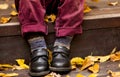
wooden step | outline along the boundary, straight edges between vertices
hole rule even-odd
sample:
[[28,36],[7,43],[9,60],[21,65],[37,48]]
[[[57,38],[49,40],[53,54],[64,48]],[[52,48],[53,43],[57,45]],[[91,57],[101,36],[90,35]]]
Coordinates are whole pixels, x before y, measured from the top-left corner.
[[[109,54],[114,47],[117,47],[118,51],[120,48],[120,22],[119,24],[120,18],[120,4],[119,4],[116,6],[108,6],[106,0],[101,0],[100,2],[96,3],[94,3],[90,1],[88,1],[89,6],[93,9],[91,12],[84,15],[84,20],[82,24],[83,28],[83,34],[81,35],[76,35],[73,41],[72,40],[71,53],[71,58],[77,56],[85,57],[86,56],[91,54],[92,53],[94,55],[104,55]],[[22,38],[20,28],[20,24],[17,17],[12,17],[12,20],[8,23],[4,24],[0,24],[0,50],[2,54],[0,54],[0,63],[6,63],[6,62],[10,63],[14,63],[15,59],[18,58],[22,58],[26,59],[27,63],[29,62],[29,47],[24,39]],[[49,35],[44,37],[46,38],[48,47],[51,49],[53,45],[55,39],[54,24],[50,23],[47,24],[51,27],[49,27]],[[9,9],[7,10],[0,10],[0,17],[5,16],[9,16],[9,14],[11,10],[16,10],[9,7]],[[10,0],[9,4],[13,3],[13,0]],[[1,0],[0,3],[4,3],[4,0]],[[17,56],[13,56],[13,54],[15,55]],[[8,58],[5,57],[7,56]],[[4,59],[6,60],[3,60]]]
[[[117,47],[117,50],[120,50],[120,22],[119,24],[120,18],[120,4],[119,4],[116,6],[108,6],[107,1],[108,0],[100,0],[100,2],[96,3],[90,2],[92,1],[87,0],[88,5],[93,8],[91,12],[84,15],[84,20],[82,24],[83,28],[83,34],[79,35],[76,35],[72,42],[71,50],[71,54],[70,58],[78,56],[80,57],[84,57],[90,55],[90,54],[97,55],[106,55],[110,54],[110,53],[114,47]],[[26,41],[25,41],[21,35],[20,24],[17,17],[12,17],[12,20],[8,23],[4,24],[0,24],[0,53],[1,51],[0,58],[0,64],[4,63],[15,64],[16,64],[15,60],[19,58],[21,58],[25,59],[26,64],[29,64],[30,58],[30,51],[29,46]],[[107,75],[107,70],[118,71],[119,71],[119,68],[117,67],[119,63],[119,61],[117,62],[108,62],[110,61],[103,63],[100,64],[100,69],[99,76],[97,77],[106,77]],[[47,23],[49,27],[49,35],[45,36],[46,41],[49,48],[51,49],[53,45],[55,38],[54,24],[51,23]],[[30,77],[28,74],[28,70],[20,70],[22,71],[17,70],[15,71],[0,71],[1,72],[9,73],[12,72],[16,72],[20,74],[18,77]],[[0,17],[5,16],[11,16],[8,14],[12,11],[10,10],[16,10],[9,7],[9,9],[5,10],[0,10]],[[79,70],[75,70],[73,71],[72,71],[68,74],[72,77],[77,77],[75,76],[78,72],[79,73]],[[81,73],[86,76],[90,74],[91,73],[87,71],[89,70],[85,70],[81,72],[80,73]],[[13,2],[13,0],[9,0],[9,1],[10,6]],[[4,3],[5,0],[0,0],[0,3]],[[109,1],[113,1],[115,0],[111,0]],[[64,77],[66,76],[61,76]]]

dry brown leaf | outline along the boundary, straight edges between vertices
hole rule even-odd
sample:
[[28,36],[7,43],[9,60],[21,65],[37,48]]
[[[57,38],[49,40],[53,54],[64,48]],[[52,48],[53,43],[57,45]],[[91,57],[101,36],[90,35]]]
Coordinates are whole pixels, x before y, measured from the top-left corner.
[[88,58],[85,58],[85,60],[81,68],[79,69],[82,70],[83,70],[90,66],[94,64],[94,61],[92,61]]
[[120,51],[119,51],[115,53],[110,55],[110,60],[114,62],[115,61],[116,61],[120,60]]
[[0,21],[3,25],[4,24],[10,21],[11,19],[11,17],[1,17]]
[[13,11],[9,14],[12,16],[17,16],[19,14],[15,11]]
[[118,5],[118,1],[114,1],[116,2],[111,2],[107,3],[111,6],[115,6]]
[[10,6],[6,3],[2,4],[0,4],[0,9],[8,9],[8,6]]
[[108,70],[108,74],[110,74],[110,77],[120,77],[120,72],[113,72],[110,70]]
[[98,65],[100,64],[96,63],[94,65],[88,68],[88,70],[94,73],[98,73],[99,71],[100,66]]

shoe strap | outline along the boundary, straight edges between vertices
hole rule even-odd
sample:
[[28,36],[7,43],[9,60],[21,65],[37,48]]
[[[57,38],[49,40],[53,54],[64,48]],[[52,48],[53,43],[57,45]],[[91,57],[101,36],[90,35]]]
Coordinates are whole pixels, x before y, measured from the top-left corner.
[[44,57],[48,58],[48,53],[47,49],[41,48],[37,49],[33,51],[32,52],[32,58],[40,57],[44,56]]
[[62,53],[68,55],[70,54],[69,48],[68,50],[66,47],[62,46],[55,46],[53,50],[53,54],[58,53]]

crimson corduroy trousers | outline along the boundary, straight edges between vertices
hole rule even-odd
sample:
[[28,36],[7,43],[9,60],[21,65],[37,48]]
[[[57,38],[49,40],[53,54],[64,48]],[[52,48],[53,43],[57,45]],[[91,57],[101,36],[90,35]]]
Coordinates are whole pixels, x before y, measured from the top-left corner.
[[41,32],[47,35],[48,33],[48,29],[47,31],[48,26],[45,24],[44,20],[44,16],[45,16],[47,12],[53,12],[57,11],[56,14],[57,17],[55,23],[55,27],[56,37],[69,36],[75,35],[76,34],[80,34],[82,33],[82,29],[81,24],[83,20],[83,12],[84,4],[84,0],[15,0],[15,4],[16,3],[19,14],[19,16],[18,17],[21,24],[21,29],[23,36],[25,33],[34,32]]

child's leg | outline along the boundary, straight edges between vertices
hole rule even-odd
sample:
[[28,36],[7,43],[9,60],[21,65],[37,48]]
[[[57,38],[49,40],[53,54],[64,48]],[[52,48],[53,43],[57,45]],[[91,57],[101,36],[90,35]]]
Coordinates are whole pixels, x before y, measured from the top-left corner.
[[21,28],[23,36],[26,37],[31,49],[31,57],[30,68],[30,72],[29,72],[31,76],[40,76],[48,74],[50,72],[49,70],[48,57],[48,53],[47,48],[44,37],[43,35],[47,34],[47,26],[45,25],[44,18],[46,12],[46,8],[45,5],[46,7],[45,3],[46,4],[45,0],[20,0],[19,2],[19,6],[18,10],[19,14],[19,19],[21,24]]
[[69,58],[70,50],[70,44],[74,35],[77,34],[78,34],[82,33],[81,22],[82,24],[83,16],[83,10],[84,0],[60,0],[60,2],[58,8],[58,13],[56,21],[55,30],[56,28],[56,40],[54,46],[56,47],[54,47],[52,56],[53,56],[50,69],[53,71],[60,72],[70,71],[70,62]]

